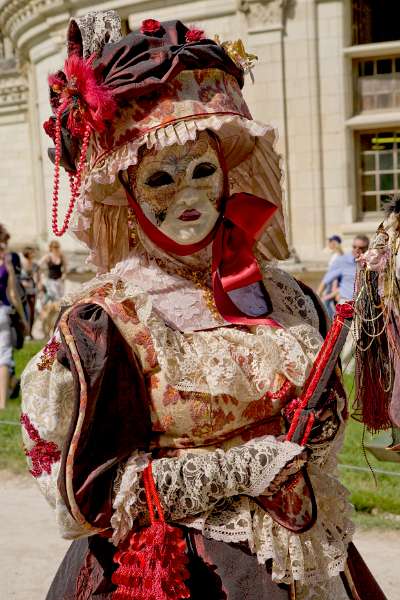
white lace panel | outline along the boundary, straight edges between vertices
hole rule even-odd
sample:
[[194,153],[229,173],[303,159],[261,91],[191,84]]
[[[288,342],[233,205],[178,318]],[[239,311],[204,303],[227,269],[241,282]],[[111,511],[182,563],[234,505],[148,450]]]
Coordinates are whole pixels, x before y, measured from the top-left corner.
[[[64,367],[56,360],[46,368],[38,368],[43,359],[43,349],[29,362],[23,373],[21,382],[22,396],[21,411],[29,415],[30,420],[38,430],[41,437],[54,442],[61,448],[67,434],[73,409],[74,397],[73,377],[70,371]],[[29,447],[32,443],[24,432],[24,443]],[[52,339],[57,342],[61,341],[58,332]]]
[[[271,436],[264,436],[224,452],[220,449],[202,454],[186,454],[179,458],[165,458],[154,461],[152,466],[154,479],[168,519],[176,521],[191,515],[207,512],[223,499],[242,494],[257,496],[265,492],[281,469],[302,451],[301,447],[290,442],[280,442]],[[142,484],[138,474],[147,465],[142,455],[134,455],[128,462],[122,474],[118,479],[112,523],[114,529],[113,542],[117,543],[124,538],[132,527],[134,521],[145,508],[140,501]]]
[[172,328],[187,332],[191,332],[197,330],[214,328],[226,324],[221,317],[219,321],[210,313],[205,299],[204,292],[189,281],[175,274],[170,274],[160,268],[155,261],[140,255],[134,255],[116,266],[113,272],[131,284],[135,282],[148,294],[152,301],[154,307],[165,323],[169,324]]
[[92,11],[80,17],[75,18],[71,20],[79,30],[82,41],[82,52],[84,58],[88,58],[95,53],[99,55],[106,43],[114,43],[120,40],[122,36],[121,31],[121,21],[117,12],[112,9],[107,11]]
[[306,324],[311,326],[318,331],[319,327],[319,318],[312,299],[304,294],[299,285],[290,274],[276,267],[274,263],[269,263],[261,258],[260,265],[264,274],[264,283],[272,301],[274,318],[279,322],[287,326],[301,325]]

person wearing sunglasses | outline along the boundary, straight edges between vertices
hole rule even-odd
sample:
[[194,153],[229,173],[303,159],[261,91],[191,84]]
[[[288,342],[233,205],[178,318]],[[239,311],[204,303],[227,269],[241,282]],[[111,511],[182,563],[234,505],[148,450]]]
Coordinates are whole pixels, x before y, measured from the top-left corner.
[[353,240],[351,252],[343,254],[342,256],[337,257],[332,266],[321,281],[324,286],[328,286],[335,281],[339,281],[338,290],[338,301],[342,301],[349,300],[353,298],[355,280],[357,267],[357,259],[369,248],[369,237],[362,235],[357,235]]

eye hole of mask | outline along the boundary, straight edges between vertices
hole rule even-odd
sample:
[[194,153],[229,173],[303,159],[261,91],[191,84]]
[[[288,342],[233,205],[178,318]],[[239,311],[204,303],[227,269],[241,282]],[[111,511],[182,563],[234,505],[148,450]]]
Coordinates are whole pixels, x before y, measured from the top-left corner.
[[205,162],[197,165],[194,170],[192,176],[193,179],[197,179],[204,178],[210,176],[216,172],[217,168],[216,166],[210,163]]
[[146,185],[155,188],[164,186],[173,183],[173,179],[169,173],[165,171],[157,171],[150,176],[146,181]]

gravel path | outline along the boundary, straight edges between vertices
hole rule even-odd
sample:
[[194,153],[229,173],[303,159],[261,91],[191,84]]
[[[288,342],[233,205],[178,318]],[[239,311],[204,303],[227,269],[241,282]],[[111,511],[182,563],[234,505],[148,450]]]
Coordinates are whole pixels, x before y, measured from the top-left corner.
[[[10,476],[0,471],[0,513],[1,533],[0,556],[0,598],[6,600],[44,600],[46,592],[69,543],[59,538],[51,511],[31,478]],[[355,543],[386,594],[389,600],[400,600],[400,532],[383,530],[364,530],[357,533]]]

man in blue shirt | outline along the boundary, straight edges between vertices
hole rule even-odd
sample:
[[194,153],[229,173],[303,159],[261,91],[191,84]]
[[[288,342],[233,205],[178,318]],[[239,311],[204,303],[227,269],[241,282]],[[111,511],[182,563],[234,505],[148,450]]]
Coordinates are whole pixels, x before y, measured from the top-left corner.
[[365,236],[361,235],[354,238],[352,246],[352,251],[336,258],[322,280],[322,284],[326,287],[335,281],[339,281],[338,290],[338,301],[352,300],[353,296],[356,273],[356,259],[360,257],[368,248],[369,244],[369,238]]

